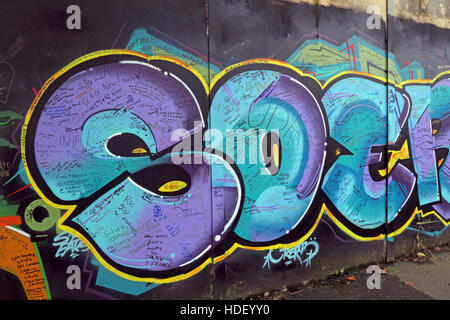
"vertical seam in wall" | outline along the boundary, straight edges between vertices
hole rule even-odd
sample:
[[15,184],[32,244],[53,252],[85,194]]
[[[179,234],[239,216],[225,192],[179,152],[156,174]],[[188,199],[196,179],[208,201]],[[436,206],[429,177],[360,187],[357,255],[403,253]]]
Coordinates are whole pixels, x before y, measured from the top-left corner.
[[386,66],[386,112],[386,132],[385,161],[386,177],[385,181],[386,185],[386,190],[385,213],[385,229],[384,246],[385,256],[384,258],[385,262],[388,262],[389,253],[388,250],[388,233],[389,235],[388,220],[389,191],[388,178],[388,156],[389,134],[389,1],[391,0],[386,0],[386,13],[385,48],[385,52],[386,56],[385,60]]
[[[213,197],[212,174],[212,166],[209,166],[209,176],[210,184],[209,182],[210,190],[210,202],[211,224],[211,260],[211,265],[210,272],[211,276],[210,293],[211,299],[215,299],[215,269],[214,258],[215,254],[214,249],[214,230]],[[210,50],[209,19],[209,0],[205,0],[206,12],[205,11],[206,21],[206,27],[207,49],[207,59],[208,57],[207,66],[207,78],[208,88],[210,89],[211,80],[210,67]],[[211,107],[211,99],[208,91],[208,114],[207,121],[211,124],[210,117],[210,113],[209,111]],[[204,125],[207,126],[207,124]]]

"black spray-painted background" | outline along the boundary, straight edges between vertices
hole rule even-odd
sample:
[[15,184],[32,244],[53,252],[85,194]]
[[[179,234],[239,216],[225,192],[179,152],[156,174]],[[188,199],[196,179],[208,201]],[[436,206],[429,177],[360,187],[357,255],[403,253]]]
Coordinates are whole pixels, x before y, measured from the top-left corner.
[[[26,219],[33,215],[38,222],[56,220],[63,211],[47,206],[29,184],[24,171],[15,176],[22,169],[20,151],[21,131],[25,116],[42,86],[57,71],[83,55],[100,50],[113,49],[130,49],[151,55],[142,39],[148,34],[170,45],[172,58],[197,57],[200,62],[195,66],[209,87],[214,76],[228,66],[249,60],[266,58],[284,61],[318,80],[323,85],[329,79],[343,71],[360,71],[383,78],[386,68],[385,51],[389,51],[398,68],[389,64],[390,78],[398,84],[406,80],[431,79],[450,69],[449,30],[389,17],[387,44],[385,23],[381,22],[381,29],[368,30],[367,25],[369,15],[351,10],[274,1],[141,1],[75,2],[81,8],[81,30],[68,30],[66,26],[66,7],[75,3],[66,1],[9,2],[0,9],[2,40],[0,44],[0,142],[1,188],[0,223],[14,225],[3,229],[0,239],[0,298],[7,299],[44,298],[61,299],[135,299],[230,298],[279,287],[335,271],[345,266],[386,260],[412,249],[417,235],[426,243],[448,242],[448,235],[445,216],[412,214],[418,202],[417,188],[411,191],[416,202],[409,201],[404,211],[394,219],[380,225],[373,235],[369,227],[340,213],[332,196],[321,190],[316,191],[311,217],[316,218],[323,203],[333,212],[334,218],[324,213],[316,226],[314,218],[290,238],[275,237],[257,250],[239,248],[224,259],[208,266],[184,280],[161,284],[126,280],[103,267],[77,238],[54,227],[39,232]],[[222,256],[236,241],[246,246],[245,235],[229,234],[223,244],[206,253],[212,258]],[[289,249],[267,249],[270,245],[294,243],[310,230],[314,230],[303,242]],[[80,269],[80,288],[69,288],[66,281],[74,272],[73,265]],[[393,149],[399,152],[408,136],[403,127],[397,141],[392,137]],[[367,91],[383,91],[379,86],[385,87],[374,78],[366,84]],[[341,97],[333,91],[334,97],[319,96],[326,108],[327,101],[339,103]],[[398,235],[366,242],[368,237],[397,231]],[[415,164],[407,157],[398,161],[412,171]],[[16,233],[10,228],[19,228],[31,238]],[[276,210],[278,196],[274,194],[272,210]],[[209,77],[201,67],[210,63]],[[12,216],[21,216],[20,225],[16,225]],[[387,218],[385,203],[380,216]],[[437,154],[441,156],[445,165],[446,152]],[[289,147],[282,145],[282,152],[288,152]],[[39,274],[44,274],[45,281],[40,281]],[[209,120],[214,124],[215,119],[212,113]],[[361,85],[365,76],[358,76]],[[431,211],[425,204],[424,213]],[[370,124],[362,129],[370,131]],[[337,151],[329,144],[329,151]],[[335,192],[332,184],[328,192]],[[32,272],[37,275],[33,283]]]

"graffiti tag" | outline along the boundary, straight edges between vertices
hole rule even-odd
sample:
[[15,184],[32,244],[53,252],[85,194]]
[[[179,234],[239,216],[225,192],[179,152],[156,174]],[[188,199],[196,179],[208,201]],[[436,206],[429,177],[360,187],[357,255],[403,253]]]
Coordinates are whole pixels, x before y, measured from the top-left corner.
[[283,261],[285,266],[288,266],[296,262],[300,265],[303,265],[308,268],[311,264],[312,259],[316,256],[319,251],[319,245],[316,241],[312,240],[310,241],[306,241],[300,244],[295,247],[288,249],[279,249],[278,252],[279,256],[277,256],[276,250],[270,249],[264,258],[263,269],[267,266],[270,270],[270,264],[277,264]]
[[55,255],[56,258],[60,257],[64,257],[68,253],[72,259],[78,257],[81,252],[88,251],[88,247],[80,240],[74,236],[66,232],[64,232],[57,235],[54,239],[53,247],[58,247],[57,251]]

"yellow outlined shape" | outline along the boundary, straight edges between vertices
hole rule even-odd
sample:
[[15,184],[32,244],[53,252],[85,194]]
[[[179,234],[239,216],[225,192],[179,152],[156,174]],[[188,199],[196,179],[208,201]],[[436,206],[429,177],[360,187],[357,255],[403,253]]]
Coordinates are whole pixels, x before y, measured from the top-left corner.
[[25,152],[27,127],[33,113],[38,103],[46,89],[60,76],[74,67],[88,60],[109,55],[124,54],[130,55],[142,58],[150,62],[153,60],[163,60],[175,63],[187,69],[197,76],[203,85],[206,93],[209,94],[209,89],[205,81],[196,70],[184,63],[178,60],[172,58],[159,56],[149,56],[133,51],[117,49],[99,51],[87,54],[75,60],[58,71],[47,80],[39,91],[26,115],[22,129],[21,136],[21,154],[26,174],[32,186],[39,196],[47,203],[52,206],[60,209],[67,210],[57,222],[57,227],[78,237],[91,251],[98,260],[105,268],[126,279],[135,281],[139,281],[163,283],[167,283],[174,282],[186,279],[197,273],[212,262],[212,257],[196,268],[187,273],[163,279],[151,278],[141,278],[130,275],[118,270],[107,263],[89,241],[81,234],[77,231],[63,224],[73,212],[76,208],[76,205],[63,205],[50,201],[39,188],[32,176],[27,162]]
[[[170,283],[186,279],[194,275],[202,270],[209,264],[221,261],[230,255],[238,248],[261,251],[272,249],[288,249],[296,246],[308,239],[315,230],[325,212],[333,222],[343,231],[355,239],[362,241],[368,241],[381,240],[385,238],[385,234],[381,234],[373,237],[363,237],[354,233],[339,221],[332,213],[325,204],[323,204],[314,224],[302,237],[294,242],[286,244],[277,244],[268,246],[260,247],[245,246],[236,242],[222,255],[214,258],[209,258],[196,268],[186,273],[175,276],[162,279],[158,278],[142,278],[133,276],[117,270],[106,262],[88,240],[75,230],[62,224],[73,212],[76,208],[76,205],[63,205],[55,203],[49,200],[39,188],[31,174],[26,159],[25,151],[27,127],[36,106],[46,89],[60,76],[72,68],[88,60],[104,56],[118,54],[124,54],[131,55],[142,58],[148,61],[157,60],[166,60],[177,64],[191,71],[201,82],[208,96],[214,86],[224,75],[240,66],[252,64],[270,64],[289,68],[301,76],[310,78],[316,82],[323,91],[326,88],[334,81],[343,76],[362,76],[380,81],[398,88],[403,89],[405,85],[422,84],[430,84],[446,74],[450,75],[450,71],[442,73],[437,76],[432,80],[407,80],[399,85],[391,80],[358,71],[345,71],[338,74],[329,79],[323,84],[311,75],[304,73],[286,62],[273,59],[254,59],[235,64],[226,68],[215,76],[209,88],[199,72],[185,63],[173,58],[161,56],[149,56],[134,51],[119,49],[113,49],[94,52],[80,57],[58,71],[47,80],[38,93],[26,115],[21,134],[21,155],[25,170],[31,184],[36,192],[45,202],[54,207],[61,209],[67,210],[56,225],[63,230],[73,234],[83,241],[103,266],[107,269],[128,280],[161,283]],[[436,212],[432,211],[425,214],[420,210],[417,207],[404,225],[386,236],[391,237],[395,236],[403,232],[412,221],[415,215],[420,212],[422,217],[432,214],[435,214],[446,226],[450,224],[445,222]]]

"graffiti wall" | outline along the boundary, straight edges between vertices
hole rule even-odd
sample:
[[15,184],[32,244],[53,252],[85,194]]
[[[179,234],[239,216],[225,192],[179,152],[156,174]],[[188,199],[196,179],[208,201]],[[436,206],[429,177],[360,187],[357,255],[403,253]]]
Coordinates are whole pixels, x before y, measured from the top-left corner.
[[300,3],[269,1],[153,1],[103,6],[81,1],[72,12],[60,0],[37,11],[38,5],[19,12],[15,3],[2,10],[14,21],[21,20],[28,33],[1,25],[7,37],[0,51],[0,179],[1,187],[0,236],[0,297],[4,299],[128,299],[231,298],[274,288],[334,272],[346,266],[385,261],[413,249],[415,237],[432,244],[448,242],[450,217],[450,163],[448,159],[450,136],[450,63],[449,30],[391,16],[386,20],[366,12]]

